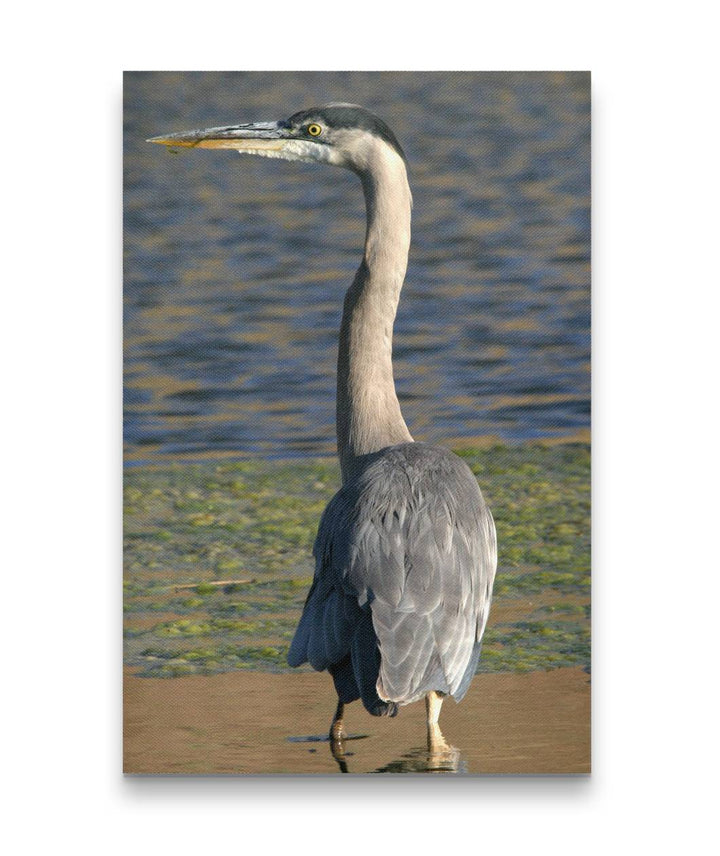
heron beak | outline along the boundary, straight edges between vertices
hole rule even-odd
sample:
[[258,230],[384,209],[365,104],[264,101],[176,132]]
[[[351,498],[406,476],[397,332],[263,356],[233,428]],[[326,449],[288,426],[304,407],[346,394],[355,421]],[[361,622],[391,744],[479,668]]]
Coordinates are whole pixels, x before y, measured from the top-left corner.
[[256,151],[281,150],[288,140],[287,131],[279,122],[263,122],[203,129],[170,134],[151,138],[148,142],[174,147],[182,147],[228,149],[251,152]]

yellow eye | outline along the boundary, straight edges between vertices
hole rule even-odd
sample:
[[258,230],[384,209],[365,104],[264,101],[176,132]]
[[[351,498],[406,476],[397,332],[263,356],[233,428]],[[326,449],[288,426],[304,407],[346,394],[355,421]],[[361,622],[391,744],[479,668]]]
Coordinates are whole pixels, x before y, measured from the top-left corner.
[[315,123],[311,123],[307,128],[307,132],[312,136],[316,137],[320,135],[322,131],[321,126]]

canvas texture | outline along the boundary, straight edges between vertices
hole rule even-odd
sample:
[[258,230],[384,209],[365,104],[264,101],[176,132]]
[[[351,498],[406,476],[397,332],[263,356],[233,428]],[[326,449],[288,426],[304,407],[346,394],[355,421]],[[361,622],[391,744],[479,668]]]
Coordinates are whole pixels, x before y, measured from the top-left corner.
[[[585,774],[590,772],[590,73],[572,72],[126,72],[124,88],[124,771],[129,774],[327,774],[346,773]],[[322,152],[317,161],[283,159],[270,141],[268,158],[208,146],[151,144],[152,137],[261,122],[295,137],[285,152]],[[405,440],[386,384],[391,337],[396,398],[413,443]],[[393,326],[396,263],[387,257],[406,252],[407,268]],[[339,696],[347,702],[334,740],[329,735]],[[336,419],[338,353],[341,367],[341,416]],[[339,157],[362,159],[362,167],[336,168]],[[411,215],[410,255],[401,245]],[[431,688],[454,696],[424,700]],[[339,337],[344,305],[349,333]],[[440,736],[430,721],[438,703]]]

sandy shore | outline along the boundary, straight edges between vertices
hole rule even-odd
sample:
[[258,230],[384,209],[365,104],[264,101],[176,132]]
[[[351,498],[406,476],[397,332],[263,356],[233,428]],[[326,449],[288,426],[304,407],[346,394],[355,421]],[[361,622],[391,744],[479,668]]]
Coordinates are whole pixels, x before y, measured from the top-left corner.
[[[237,671],[213,676],[193,676],[171,679],[137,678],[128,670],[125,675],[124,740],[124,769],[126,773],[201,774],[266,773],[338,773],[340,767],[331,754],[329,744],[318,739],[326,732],[336,700],[329,675],[313,673],[279,674]],[[446,740],[457,749],[447,766],[464,773],[588,773],[590,769],[590,678],[581,669],[559,669],[548,672],[477,674],[465,699],[458,705],[451,700],[444,703],[441,721]],[[346,767],[349,772],[401,772],[426,771],[429,759],[424,744],[424,706],[421,702],[403,708],[395,719],[371,718],[357,702],[348,707],[346,726],[350,734],[366,736],[346,742]]]

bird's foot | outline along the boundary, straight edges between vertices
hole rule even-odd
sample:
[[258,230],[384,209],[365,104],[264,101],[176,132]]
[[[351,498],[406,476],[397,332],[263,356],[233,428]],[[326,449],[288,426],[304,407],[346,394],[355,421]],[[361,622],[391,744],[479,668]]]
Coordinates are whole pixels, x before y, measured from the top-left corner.
[[332,723],[329,735],[329,739],[331,743],[341,743],[348,737],[343,727],[343,723],[340,719]]
[[427,742],[428,754],[428,770],[433,771],[457,771],[460,754],[458,749],[448,743],[437,726],[428,730]]
[[342,701],[338,700],[336,711],[333,717],[329,734],[330,743],[339,742],[346,738],[346,735],[343,728],[344,710],[344,705]]
[[453,748],[446,741],[438,725],[435,724],[428,727],[427,736],[427,743],[428,751],[432,753],[441,753],[449,750]]
[[334,723],[330,731],[329,737],[331,752],[334,759],[337,763],[341,772],[348,773],[347,763],[347,759],[345,747],[345,740],[347,736],[342,729],[342,723],[338,723],[339,727],[335,728],[336,723]]

